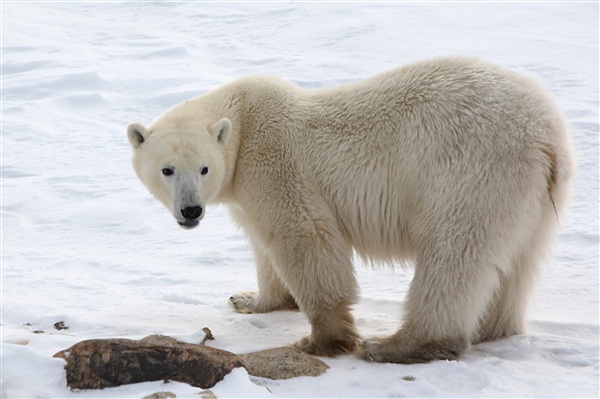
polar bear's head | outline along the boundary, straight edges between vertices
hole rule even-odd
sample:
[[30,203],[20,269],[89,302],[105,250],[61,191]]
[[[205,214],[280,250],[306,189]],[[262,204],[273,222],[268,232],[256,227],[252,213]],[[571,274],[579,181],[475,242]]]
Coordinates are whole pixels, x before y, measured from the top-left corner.
[[151,125],[148,129],[137,123],[130,124],[127,129],[129,141],[133,149],[133,166],[138,177],[152,194],[167,207],[180,225],[185,228],[195,228],[205,213],[205,204],[215,198],[220,191],[225,175],[225,164],[223,154],[223,148],[229,137],[232,129],[231,120],[224,118],[214,123],[182,123],[177,121],[159,120]]

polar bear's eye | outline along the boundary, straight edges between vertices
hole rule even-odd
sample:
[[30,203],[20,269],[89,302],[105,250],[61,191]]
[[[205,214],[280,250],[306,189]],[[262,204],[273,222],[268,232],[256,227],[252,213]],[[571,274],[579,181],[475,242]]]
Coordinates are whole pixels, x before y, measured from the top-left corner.
[[167,176],[171,176],[174,172],[173,168],[163,168],[162,171],[163,175]]
[[205,167],[202,167],[200,171],[201,175],[205,175],[209,172],[209,168],[207,166],[203,166]]

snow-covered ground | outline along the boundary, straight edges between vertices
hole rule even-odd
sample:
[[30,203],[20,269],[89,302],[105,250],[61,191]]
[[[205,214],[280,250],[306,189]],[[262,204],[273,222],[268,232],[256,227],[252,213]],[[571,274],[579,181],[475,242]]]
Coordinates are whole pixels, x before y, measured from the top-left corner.
[[[62,362],[51,355],[83,339],[115,337],[140,338],[157,332],[196,342],[207,325],[217,338],[209,344],[238,353],[285,345],[310,332],[305,316],[295,311],[250,316],[232,313],[226,299],[238,291],[255,289],[256,281],[251,251],[241,233],[233,226],[224,207],[209,208],[201,228],[185,232],[137,180],[130,164],[130,150],[124,130],[131,121],[147,124],[168,107],[242,75],[260,73],[278,75],[305,87],[323,87],[361,79],[411,61],[441,55],[476,55],[535,76],[555,95],[568,117],[578,158],[578,171],[572,205],[563,223],[554,257],[547,265],[532,306],[528,334],[476,346],[460,361],[413,365],[371,364],[349,355],[325,360],[331,367],[323,376],[279,381],[252,378],[239,368],[212,389],[218,397],[599,397],[599,156],[598,3],[346,3],[54,2],[48,3],[2,2],[2,398],[141,397],[159,391],[171,391],[179,397],[199,397],[200,389],[179,383],[152,382],[98,391],[68,391]],[[376,270],[357,264],[362,297],[354,312],[360,332],[367,336],[394,332],[411,275],[410,270]],[[52,325],[63,320],[70,329],[58,331]]]

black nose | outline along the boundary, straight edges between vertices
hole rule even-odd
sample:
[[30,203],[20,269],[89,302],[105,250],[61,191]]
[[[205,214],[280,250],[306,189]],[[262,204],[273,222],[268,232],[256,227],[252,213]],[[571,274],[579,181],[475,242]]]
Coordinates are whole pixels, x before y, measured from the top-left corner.
[[202,207],[198,206],[195,206],[191,207],[187,207],[183,209],[181,209],[181,213],[184,218],[189,219],[196,219],[201,216],[202,212]]

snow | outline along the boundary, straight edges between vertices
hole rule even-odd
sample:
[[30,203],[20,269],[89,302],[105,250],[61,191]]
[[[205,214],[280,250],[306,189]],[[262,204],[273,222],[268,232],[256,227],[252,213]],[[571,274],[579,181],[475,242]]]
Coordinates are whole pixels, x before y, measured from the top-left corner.
[[[413,365],[372,364],[348,355],[324,360],[331,367],[323,376],[277,381],[249,377],[244,370],[236,370],[211,390],[218,397],[599,397],[599,103],[598,2],[303,3],[153,2],[2,2],[2,398],[142,397],[160,391],[171,391],[179,397],[200,397],[201,389],[180,383],[151,382],[96,391],[69,391],[61,361],[51,355],[83,339],[117,337],[137,339],[157,332],[195,343],[202,338],[202,327],[209,326],[216,338],[210,345],[239,353],[287,345],[310,331],[306,318],[299,311],[239,316],[225,304],[231,293],[257,288],[251,250],[222,207],[210,208],[199,229],[184,232],[161,205],[147,193],[133,173],[125,130],[130,122],[148,123],[170,106],[245,74],[266,73],[284,77],[304,87],[324,87],[361,79],[411,61],[442,55],[461,54],[478,56],[537,77],[555,96],[570,121],[579,164],[571,208],[562,225],[554,257],[548,263],[532,304],[528,334],[476,346],[460,361]],[[411,270],[377,270],[357,264],[362,298],[353,311],[363,336],[392,333],[399,324],[403,299],[411,278]],[[58,332],[52,325],[61,320],[70,328]]]

